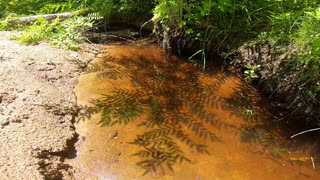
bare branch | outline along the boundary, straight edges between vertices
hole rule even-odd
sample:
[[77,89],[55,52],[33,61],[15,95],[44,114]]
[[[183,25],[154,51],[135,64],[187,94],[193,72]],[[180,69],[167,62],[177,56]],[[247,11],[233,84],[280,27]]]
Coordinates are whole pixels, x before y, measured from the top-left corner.
[[299,135],[309,132],[320,130],[320,128],[316,128],[312,129],[308,129],[310,130],[303,131],[299,133],[292,135],[291,138],[293,138]]

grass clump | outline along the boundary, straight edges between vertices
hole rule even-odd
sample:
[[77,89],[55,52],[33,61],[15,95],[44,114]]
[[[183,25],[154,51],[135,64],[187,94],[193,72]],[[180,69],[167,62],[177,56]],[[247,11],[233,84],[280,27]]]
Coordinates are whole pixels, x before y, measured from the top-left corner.
[[52,45],[63,48],[73,50],[75,51],[79,49],[77,42],[86,39],[84,35],[85,32],[94,28],[95,21],[101,17],[96,14],[90,14],[85,17],[80,16],[76,16],[68,19],[64,21],[62,21],[58,18],[50,22],[49,22],[42,18],[38,18],[36,22],[31,25],[25,27],[23,33],[13,38],[17,39],[20,43],[29,45],[32,44],[36,44],[40,41],[45,40],[49,40]]
[[86,39],[85,38],[84,33],[89,30],[94,28],[94,18],[90,17],[91,16],[86,17],[82,17],[80,16],[78,17],[72,18],[65,21],[61,23],[53,34],[50,39],[53,45],[64,48],[74,50],[78,50],[79,48],[76,42],[80,40]]
[[[294,21],[286,18],[288,17],[282,17],[282,20],[286,25],[277,26],[276,24],[273,25],[274,29],[259,38],[262,40],[270,40],[274,42],[273,46],[277,47],[284,46],[288,47],[292,51],[279,52],[279,54],[287,53],[286,57],[282,63],[283,66],[286,70],[286,76],[290,78],[284,78],[280,86],[288,86],[289,84],[296,87],[299,92],[302,93],[306,101],[317,101],[316,97],[319,98],[320,88],[320,6],[315,8],[309,8],[296,13],[297,14]],[[281,19],[279,17],[273,17],[276,19]]]
[[13,13],[11,13],[11,14],[7,16],[7,17],[2,20],[0,20],[0,30],[3,31],[10,30],[19,29],[20,27],[20,26],[17,21],[16,18],[17,20],[17,15]]
[[19,43],[23,43],[29,45],[38,43],[38,42],[47,38],[52,34],[53,30],[53,26],[43,18],[38,18],[36,22],[29,26],[27,26],[22,34],[15,37],[18,41]]
[[[256,38],[248,41],[255,54],[260,54],[253,60],[248,57],[244,65],[261,65],[260,69],[257,73],[260,79],[260,82],[266,91],[281,101],[286,109],[292,110],[292,118],[303,118],[312,124],[320,123],[320,115],[319,111],[320,99],[320,6],[313,4],[311,0],[303,3],[299,2],[295,3],[296,7],[290,7],[290,2],[279,2],[279,8],[282,8],[277,12],[272,12],[265,28]],[[268,49],[268,52],[263,52],[263,48]],[[271,48],[266,48],[267,45]],[[297,116],[299,114],[302,116]]]

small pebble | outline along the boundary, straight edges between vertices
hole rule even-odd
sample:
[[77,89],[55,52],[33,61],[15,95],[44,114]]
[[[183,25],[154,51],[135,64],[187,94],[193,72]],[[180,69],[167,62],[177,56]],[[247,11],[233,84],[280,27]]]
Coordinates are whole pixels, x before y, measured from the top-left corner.
[[15,117],[11,119],[11,122],[14,123],[21,123],[22,122],[20,118],[16,117]]
[[10,121],[8,119],[2,122],[1,123],[2,126],[6,126],[10,124]]
[[29,115],[25,114],[23,114],[22,117],[22,119],[29,119]]

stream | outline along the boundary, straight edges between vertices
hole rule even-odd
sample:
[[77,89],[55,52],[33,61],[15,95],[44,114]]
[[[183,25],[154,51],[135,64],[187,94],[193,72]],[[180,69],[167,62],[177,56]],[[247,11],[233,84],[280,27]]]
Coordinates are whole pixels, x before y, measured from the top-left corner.
[[304,151],[290,151],[285,147],[286,138],[282,136],[278,127],[272,122],[273,118],[265,106],[266,102],[255,89],[236,75],[217,68],[210,67],[205,73],[194,63],[167,53],[148,39],[142,39],[130,44],[118,42],[106,45],[104,50],[96,59],[92,61],[87,70],[80,78],[75,91],[78,98],[78,104],[82,107],[80,120],[76,125],[77,132],[80,136],[80,142],[77,147],[77,157],[69,163],[77,170],[76,179],[193,179],[197,180],[210,179],[320,179],[319,168],[313,166],[308,153]]

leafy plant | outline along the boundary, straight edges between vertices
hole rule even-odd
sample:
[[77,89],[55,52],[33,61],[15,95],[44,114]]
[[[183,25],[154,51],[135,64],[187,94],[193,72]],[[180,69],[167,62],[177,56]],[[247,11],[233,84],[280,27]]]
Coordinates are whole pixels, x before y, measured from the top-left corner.
[[59,46],[60,47],[69,49],[74,50],[78,50],[79,46],[78,48],[76,41],[82,40],[86,38],[82,35],[89,30],[94,28],[94,21],[101,18],[96,14],[92,14],[91,16],[83,17],[79,16],[63,21],[56,30],[56,31],[52,36],[50,39],[53,45]]
[[260,69],[260,65],[246,65],[246,70],[244,72],[245,79],[254,79],[259,78],[258,74],[256,73],[258,73]]
[[71,10],[75,7],[73,7],[73,3],[70,1],[66,2],[56,3],[49,3],[44,5],[38,12],[42,14],[56,13],[61,12],[66,12]]
[[[289,1],[280,1],[279,10],[277,11],[273,11],[270,17],[270,30],[265,32],[258,39],[261,41],[273,42],[270,44],[275,48],[274,58],[281,62],[280,66],[274,69],[270,74],[275,74],[276,76],[270,76],[270,79],[277,82],[270,84],[275,91],[271,93],[280,93],[284,91],[292,91],[296,92],[296,96],[303,107],[313,108],[318,106],[320,93],[319,95],[320,49],[320,11],[316,1],[310,0],[305,2],[299,1],[295,2]],[[268,72],[267,68],[264,67],[260,69]],[[316,120],[319,115],[313,114]],[[299,3],[298,7],[292,6]],[[268,66],[272,66],[271,62]]]
[[19,25],[16,19],[17,17],[17,15],[13,13],[9,15],[5,18],[6,19],[0,20],[0,30],[9,30],[18,29],[19,27]]
[[102,17],[97,14],[89,14],[87,17],[78,16],[62,21],[58,18],[50,23],[42,18],[37,19],[37,21],[31,25],[26,27],[23,33],[15,38],[19,40],[20,43],[33,44],[37,43],[42,40],[49,40],[53,45],[64,48],[74,50],[78,50],[77,41],[85,39],[84,34],[87,31],[94,28],[94,22]]
[[26,27],[25,32],[20,35],[16,37],[20,43],[30,44],[34,44],[49,37],[52,33],[53,29],[53,27],[49,25],[49,24],[46,20],[42,18],[38,18],[37,21],[30,26]]

